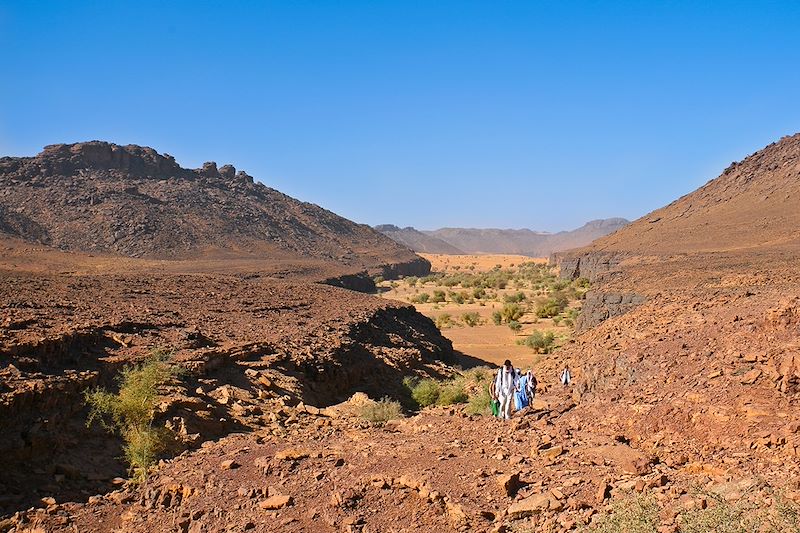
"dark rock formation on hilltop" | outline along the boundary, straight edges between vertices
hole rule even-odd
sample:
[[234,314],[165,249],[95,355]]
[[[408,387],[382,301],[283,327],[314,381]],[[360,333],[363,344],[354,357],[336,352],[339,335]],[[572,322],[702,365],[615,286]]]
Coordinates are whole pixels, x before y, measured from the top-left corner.
[[430,267],[426,261],[367,226],[354,223],[316,205],[299,201],[254,181],[251,176],[228,165],[218,168],[214,162],[205,163],[201,169],[186,169],[179,166],[171,155],[160,154],[151,148],[94,141],[69,145],[63,144],[48,146],[35,157],[0,157],[0,233],[66,250],[152,258],[231,257],[241,256],[286,259],[312,259],[368,270],[373,274],[394,275],[425,275]]

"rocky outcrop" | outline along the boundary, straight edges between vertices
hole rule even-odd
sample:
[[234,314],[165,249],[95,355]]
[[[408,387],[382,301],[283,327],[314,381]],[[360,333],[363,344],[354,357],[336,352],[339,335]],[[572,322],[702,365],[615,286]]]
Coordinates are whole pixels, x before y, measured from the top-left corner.
[[588,278],[591,282],[602,275],[608,273],[617,269],[621,261],[625,258],[625,254],[595,252],[575,251],[553,253],[550,257],[550,264],[559,268],[559,276],[563,279],[573,280],[582,277]]
[[431,263],[423,258],[420,257],[406,262],[383,265],[381,269],[381,276],[385,279],[398,279],[399,277],[414,276],[422,277],[430,274],[431,268]]
[[646,301],[644,296],[632,293],[603,292],[599,290],[593,290],[586,293],[581,313],[576,322],[576,330],[580,332],[591,328],[610,318],[622,315],[634,309]]

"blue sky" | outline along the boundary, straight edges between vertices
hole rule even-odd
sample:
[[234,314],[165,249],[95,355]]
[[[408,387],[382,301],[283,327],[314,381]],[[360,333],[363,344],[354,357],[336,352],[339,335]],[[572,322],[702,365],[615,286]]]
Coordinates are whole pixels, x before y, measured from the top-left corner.
[[35,2],[0,0],[0,155],[33,155],[46,144],[96,139],[147,145],[174,155],[183,166],[198,167],[207,160],[234,164],[268,185],[366,224],[391,223],[429,229],[442,226],[521,227],[550,231],[575,227],[590,219],[617,216],[636,218],[698,187],[735,161],[785,135],[800,131],[800,2],[675,1],[649,2],[426,1],[138,2]]

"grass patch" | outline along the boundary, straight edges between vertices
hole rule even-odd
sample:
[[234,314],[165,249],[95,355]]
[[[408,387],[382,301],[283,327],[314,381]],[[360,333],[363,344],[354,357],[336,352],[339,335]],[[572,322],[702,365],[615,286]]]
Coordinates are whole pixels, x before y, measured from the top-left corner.
[[594,524],[584,531],[600,533],[655,533],[659,524],[659,508],[653,497],[641,496],[630,496],[613,502],[611,513],[602,517]]
[[378,401],[365,403],[360,409],[359,416],[363,419],[375,425],[382,425],[391,420],[403,417],[402,409],[400,403],[385,397]]

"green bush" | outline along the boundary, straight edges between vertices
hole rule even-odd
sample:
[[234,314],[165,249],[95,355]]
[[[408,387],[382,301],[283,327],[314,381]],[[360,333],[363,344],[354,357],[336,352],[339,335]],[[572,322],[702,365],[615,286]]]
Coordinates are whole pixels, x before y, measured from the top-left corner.
[[145,481],[149,468],[156,462],[157,456],[167,450],[171,434],[164,428],[154,428],[155,413],[159,400],[159,388],[176,375],[176,368],[168,362],[168,353],[155,351],[143,364],[124,367],[117,379],[120,388],[116,394],[101,388],[84,391],[85,400],[90,409],[87,426],[97,421],[109,431],[120,433],[125,443],[123,447],[125,458],[129,465],[132,476],[135,481]]
[[494,311],[492,314],[492,319],[494,324],[497,325],[501,325],[502,323],[502,313],[499,311]]
[[423,292],[411,298],[411,302],[414,303],[426,303],[429,301],[430,297],[429,293]]
[[550,318],[558,315],[566,308],[567,302],[566,298],[562,295],[558,295],[549,298],[538,303],[535,312],[536,316],[540,318]]
[[473,289],[472,296],[475,299],[482,299],[486,297],[486,290],[483,288],[477,288],[477,287]]
[[463,291],[458,293],[452,292],[449,294],[451,301],[457,304],[463,304],[469,298],[469,294]]
[[361,418],[375,425],[383,425],[389,420],[401,418],[403,416],[401,406],[399,402],[391,400],[385,397],[379,401],[365,403],[361,408],[359,414]]
[[465,411],[469,414],[484,415],[490,415],[490,406],[491,398],[489,392],[489,384],[485,384],[478,387],[477,391],[469,396],[468,404]]
[[452,317],[449,313],[443,313],[435,319],[435,324],[438,329],[444,329],[453,326],[454,324]]
[[523,316],[524,312],[523,308],[519,304],[515,303],[511,303],[504,305],[501,311],[501,317],[507,324],[513,321],[517,321]]
[[418,278],[414,276],[410,276],[403,279],[410,287],[412,287],[416,286],[418,279]]
[[441,290],[434,290],[433,292],[433,296],[431,301],[435,303],[440,303],[445,302],[446,298],[445,292]]
[[461,319],[464,324],[470,327],[473,327],[481,324],[481,320],[480,315],[476,312],[467,312],[461,315]]
[[436,403],[439,405],[451,405],[455,404],[466,403],[469,399],[464,387],[464,383],[463,379],[456,379],[444,383],[440,388],[440,393]]
[[527,337],[524,342],[525,345],[537,351],[537,353],[549,353],[552,349],[555,339],[555,335],[550,331],[543,333],[537,330]]
[[556,316],[552,318],[553,324],[556,326],[558,326],[562,320],[562,317],[558,316]]
[[433,379],[427,378],[416,382],[411,382],[405,385],[411,385],[411,396],[416,403],[421,407],[425,407],[436,404],[439,398],[441,392],[441,388],[439,382]]
[[589,288],[590,284],[590,282],[588,278],[584,277],[579,277],[573,282],[574,286],[582,288]]
[[516,293],[504,296],[504,301],[507,303],[519,303],[527,299],[524,293],[520,291]]
[[512,320],[507,324],[509,328],[510,329],[515,332],[519,332],[520,331],[522,327],[520,323],[516,320]]

